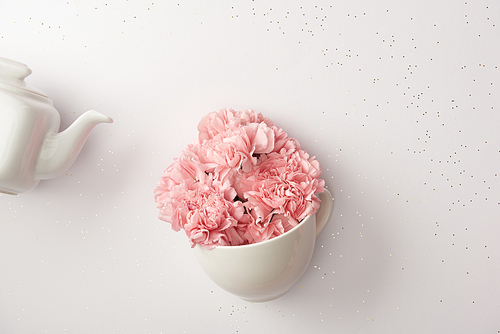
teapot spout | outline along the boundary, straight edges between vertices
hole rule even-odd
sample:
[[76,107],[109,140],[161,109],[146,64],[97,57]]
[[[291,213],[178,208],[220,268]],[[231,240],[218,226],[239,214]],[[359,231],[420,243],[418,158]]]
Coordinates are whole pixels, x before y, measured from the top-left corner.
[[65,130],[59,133],[52,132],[47,134],[36,165],[35,176],[35,180],[43,180],[53,178],[65,172],[73,163],[76,159],[87,139],[90,133],[95,126],[100,123],[110,123],[114,122],[111,118],[91,109],[82,115],[72,124]]

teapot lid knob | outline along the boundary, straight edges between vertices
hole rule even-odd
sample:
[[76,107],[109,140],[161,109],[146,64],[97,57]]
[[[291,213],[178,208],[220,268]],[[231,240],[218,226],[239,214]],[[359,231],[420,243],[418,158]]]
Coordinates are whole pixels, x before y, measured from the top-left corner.
[[34,93],[38,98],[47,99],[47,96],[41,91],[27,84],[24,79],[33,72],[27,65],[11,59],[0,57],[0,90],[5,90],[26,96],[30,97],[34,97]]
[[0,72],[20,80],[22,80],[32,73],[31,69],[28,68],[28,66],[22,63],[9,59],[1,57],[0,58]]

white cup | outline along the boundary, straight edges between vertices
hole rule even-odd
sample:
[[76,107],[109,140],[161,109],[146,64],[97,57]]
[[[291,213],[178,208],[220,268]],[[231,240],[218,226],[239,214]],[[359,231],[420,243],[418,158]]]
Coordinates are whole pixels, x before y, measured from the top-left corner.
[[314,249],[316,237],[320,234],[328,221],[333,207],[333,199],[329,191],[325,189],[323,193],[317,194],[321,201],[321,207],[315,215],[306,217],[303,221],[291,230],[275,238],[260,243],[238,246],[219,246],[210,250],[203,249],[198,244],[195,248],[195,254],[200,264],[209,277],[221,288],[249,302],[263,302],[272,300],[280,297],[290,290],[294,283],[299,279],[306,269],[311,259]]

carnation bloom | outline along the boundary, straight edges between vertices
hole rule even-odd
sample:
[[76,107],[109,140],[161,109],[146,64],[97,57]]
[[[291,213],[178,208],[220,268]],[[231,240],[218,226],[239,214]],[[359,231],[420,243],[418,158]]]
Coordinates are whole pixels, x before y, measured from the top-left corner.
[[270,153],[274,148],[274,131],[263,122],[261,123],[253,123],[233,129],[229,129],[223,132],[218,133],[213,137],[202,142],[197,145],[192,145],[190,149],[192,154],[209,169],[206,171],[213,172],[216,178],[222,182],[228,182],[233,183],[237,173],[242,172],[249,172],[257,162],[257,155],[265,153]]
[[200,141],[207,140],[212,138],[218,134],[223,132],[230,128],[237,128],[242,121],[234,117],[234,110],[230,109],[222,109],[219,111],[210,113],[204,116],[199,123],[197,128],[198,128],[199,133],[198,137]]
[[160,210],[159,218],[171,223],[174,231],[184,230],[192,245],[199,244],[205,248],[212,248],[218,245],[231,245],[240,244],[245,241],[231,231],[242,217],[244,210],[242,202],[234,201],[236,193],[233,188],[224,186],[219,182],[212,179],[210,175],[203,173],[201,178],[197,179],[188,178],[184,182],[174,183],[171,175],[183,169],[181,163],[177,162],[167,170],[161,179],[155,191],[157,206]]
[[323,191],[324,185],[324,181],[318,179],[321,172],[319,164],[314,158],[309,158],[309,155],[304,151],[300,150],[288,155],[282,155],[278,153],[272,153],[267,155],[265,160],[254,170],[250,176],[240,183],[240,190],[243,194],[244,198],[251,202],[263,212],[268,211],[277,214],[285,214],[289,218],[289,223],[293,224],[293,220],[300,221],[308,215],[315,214],[319,208],[319,200],[314,194]]
[[[205,172],[206,166],[202,164],[196,159],[190,156],[188,149],[177,159],[175,159],[173,164],[168,167],[158,181],[157,186],[154,192],[154,198],[158,209],[160,209],[159,218],[165,221],[172,223],[171,217],[173,208],[176,204],[175,200],[179,195],[186,191],[191,189],[197,183],[206,179],[207,175]],[[174,224],[172,226],[174,230],[178,231],[181,228]]]
[[178,199],[179,205],[175,209],[173,213],[173,222],[176,222],[185,232],[191,243],[192,247],[198,244],[207,249],[211,249],[219,245],[238,245],[242,243],[243,239],[237,239],[238,234],[232,231],[244,214],[243,203],[224,198],[224,192],[217,186],[204,185],[197,189],[188,191],[182,194]]
[[234,130],[241,126],[242,126],[254,123],[264,123],[269,127],[274,126],[274,123],[269,119],[263,116],[263,115],[252,110],[237,111],[228,108],[213,112],[212,112],[204,116],[199,123],[197,128],[199,132],[198,139],[199,137],[200,142],[213,138],[218,134],[230,130]]
[[323,191],[324,181],[320,179],[321,169],[319,163],[300,148],[300,144],[269,119],[252,110],[238,111],[231,109],[223,109],[204,116],[198,125],[199,135],[164,172],[158,181],[154,196],[160,219],[170,223],[175,231],[184,230],[192,246],[198,245],[208,249],[218,246],[234,246],[265,241],[285,233],[301,222],[306,216],[316,214],[320,204],[315,194]]
[[278,236],[282,234],[291,228],[285,230],[284,225],[289,226],[286,223],[287,219],[274,218],[274,217],[268,215],[263,219],[260,217],[256,217],[253,215],[249,215],[253,218],[251,223],[247,225],[244,236],[248,241],[250,243],[256,243],[268,240],[274,237]]
[[274,132],[275,140],[273,152],[279,152],[282,154],[288,154],[300,149],[300,145],[298,141],[293,138],[288,137],[287,133],[280,128],[275,126],[271,126]]
[[258,113],[253,110],[245,110],[243,111],[235,111],[234,114],[235,117],[241,120],[242,124],[246,125],[252,123],[260,123],[264,122],[267,126],[271,127],[275,125],[274,124],[269,118],[265,117],[260,113]]

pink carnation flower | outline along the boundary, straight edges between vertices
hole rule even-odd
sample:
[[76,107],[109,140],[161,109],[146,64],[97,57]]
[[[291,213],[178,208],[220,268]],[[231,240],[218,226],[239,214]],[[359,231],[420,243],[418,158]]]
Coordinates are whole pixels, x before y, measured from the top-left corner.
[[190,190],[182,194],[178,199],[179,204],[175,209],[173,213],[173,223],[177,223],[184,230],[190,241],[192,246],[198,244],[207,249],[211,249],[219,245],[238,245],[244,242],[243,238],[238,238],[238,234],[234,229],[244,214],[244,208],[242,203],[225,197],[223,189],[215,184],[211,186],[207,184],[201,186],[194,190]]
[[252,110],[237,111],[227,108],[214,112],[212,112],[204,116],[199,123],[197,128],[199,132],[199,137],[200,142],[213,138],[218,134],[230,130],[234,130],[241,126],[247,125],[252,123],[256,123],[258,124],[264,122],[269,127],[274,126],[274,123],[269,119],[263,116],[263,115]]
[[244,172],[248,172],[256,163],[255,154],[270,153],[274,148],[274,131],[264,123],[253,123],[246,126],[243,126],[236,129],[232,129],[219,133],[213,137],[200,143],[194,152],[200,161],[216,169],[236,168],[243,169]]
[[208,249],[221,245],[234,246],[265,241],[287,232],[302,221],[306,216],[315,214],[319,208],[320,203],[315,194],[323,191],[324,181],[320,179],[321,169],[319,163],[300,148],[300,144],[270,120],[253,110],[237,111],[230,109],[223,109],[204,116],[198,125],[199,135],[164,172],[158,181],[154,196],[160,219],[170,223],[175,231],[184,230],[194,248],[196,244]]
[[274,132],[275,136],[275,140],[273,152],[279,152],[282,154],[288,154],[298,150],[300,150],[300,145],[298,141],[293,138],[288,137],[287,133],[280,128],[273,126],[272,128]]
[[242,124],[246,125],[252,123],[260,123],[264,122],[267,126],[272,127],[274,126],[274,124],[269,118],[265,117],[260,113],[258,113],[253,110],[245,110],[243,111],[236,111],[234,112],[234,116],[242,121]]
[[218,134],[223,132],[230,128],[235,128],[239,126],[242,121],[234,117],[234,109],[222,109],[219,111],[210,113],[203,117],[199,123],[197,128],[199,132],[199,136],[198,137],[201,142],[212,138]]
[[256,167],[252,174],[240,183],[240,190],[245,198],[262,212],[272,212],[276,214],[283,214],[289,218],[289,223],[293,225],[302,220],[309,215],[315,214],[319,208],[320,202],[315,194],[323,191],[325,181],[317,179],[321,173],[319,163],[313,158],[309,158],[309,155],[304,151],[300,150],[287,155],[282,155],[278,153],[272,153],[266,156],[266,160]]
[[[197,183],[206,179],[207,175],[205,172],[207,166],[205,166],[195,159],[186,154],[182,154],[178,159],[175,159],[173,164],[168,167],[158,181],[157,186],[154,192],[154,198],[158,209],[160,209],[159,218],[165,221],[172,223],[172,211],[176,204],[176,199],[184,192],[194,188]],[[176,224],[171,225],[175,231],[179,231],[180,227]]]

